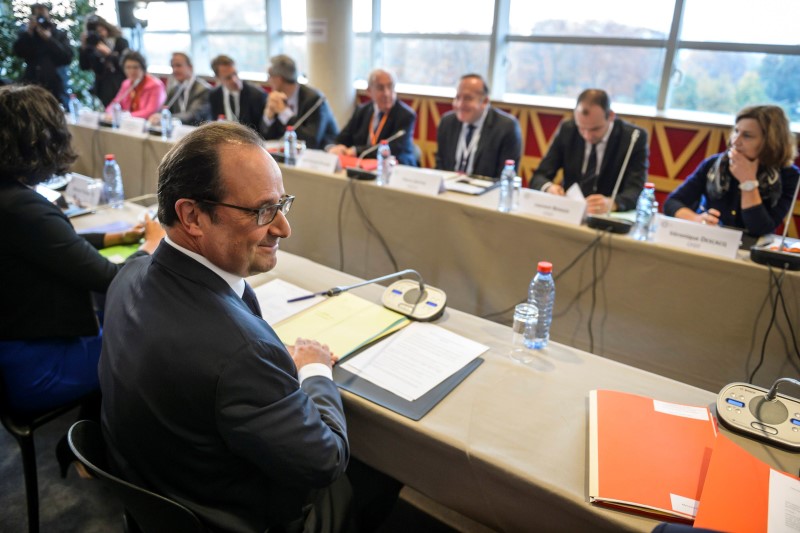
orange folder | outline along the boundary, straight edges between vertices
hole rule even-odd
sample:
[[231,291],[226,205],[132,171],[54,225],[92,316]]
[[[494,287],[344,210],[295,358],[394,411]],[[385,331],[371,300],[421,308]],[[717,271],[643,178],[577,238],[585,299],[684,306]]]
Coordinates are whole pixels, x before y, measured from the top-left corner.
[[592,390],[590,394],[590,502],[663,519],[693,521],[717,432],[716,424],[707,407],[686,406],[621,392],[604,390]]
[[362,159],[359,164],[357,156],[351,156],[341,155],[339,156],[341,167],[344,168],[352,168],[350,167],[360,168],[364,170],[372,171],[377,169],[377,159]]
[[750,454],[724,435],[720,435],[717,439],[704,485],[700,504],[694,526],[735,533],[746,533],[768,532],[768,510],[770,494],[770,475],[786,476],[790,479],[800,481],[797,477],[776,470],[774,475],[770,466]]

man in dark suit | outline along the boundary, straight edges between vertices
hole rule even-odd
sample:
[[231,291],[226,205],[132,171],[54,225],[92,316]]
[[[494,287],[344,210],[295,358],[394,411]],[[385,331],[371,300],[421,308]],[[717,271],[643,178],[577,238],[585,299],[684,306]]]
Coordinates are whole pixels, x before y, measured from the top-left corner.
[[511,115],[491,106],[489,102],[489,89],[484,79],[479,74],[468,74],[461,77],[453,104],[453,111],[446,113],[441,119],[437,133],[437,142],[436,167],[440,169],[480,175],[496,178],[500,176],[506,160],[513,160],[517,169],[521,152],[521,131],[517,119]]
[[[564,195],[566,190],[576,182],[586,198],[588,214],[602,214],[610,209],[614,211],[627,211],[635,208],[637,200],[646,180],[648,165],[648,152],[647,135],[644,130],[615,117],[615,113],[610,109],[610,98],[604,90],[588,89],[580,94],[574,113],[574,119],[562,122],[547,153],[532,177],[530,187],[558,195]],[[636,140],[615,201],[613,206],[610,199],[635,130],[639,132]],[[562,184],[552,182],[558,170],[564,168],[564,178]]]
[[271,58],[271,64],[268,70],[268,82],[271,88],[260,127],[261,135],[268,140],[282,138],[288,125],[295,125],[299,119],[304,118],[303,123],[294,127],[298,139],[305,141],[307,148],[320,149],[333,143],[339,131],[334,116],[322,93],[305,85],[299,85],[297,81],[298,74],[296,64],[289,56],[279,55]]
[[[172,77],[168,85],[168,91],[165,105],[170,109],[173,118],[179,119],[182,123],[195,126],[211,120],[211,114],[209,100],[209,93],[211,89],[208,83],[194,75],[192,62],[188,55],[181,52],[174,52],[171,59]],[[160,112],[152,115],[149,119],[152,124],[160,124]]]
[[261,317],[257,299],[244,277],[270,270],[276,264],[279,241],[292,233],[286,217],[294,197],[285,195],[279,167],[265,151],[259,133],[231,122],[215,122],[203,125],[179,142],[165,157],[159,168],[159,219],[169,235],[151,257],[133,261],[122,271],[108,291],[103,346],[99,371],[103,399],[102,422],[113,469],[131,481],[187,505],[213,531],[299,531],[304,524],[312,530],[328,519],[333,531],[345,520],[349,483],[343,475],[350,456],[341,397],[330,375],[335,358],[326,346],[301,338],[287,348]]
[[[417,114],[407,105],[396,98],[394,75],[384,70],[376,69],[369,74],[367,91],[372,101],[358,107],[347,124],[338,135],[335,146],[329,148],[329,152],[341,155],[359,156],[365,151],[378,144],[383,139],[387,139],[402,130],[404,134],[390,143],[391,152],[402,165],[418,166],[418,160],[412,139]],[[374,150],[366,157],[375,158],[378,150]]]
[[257,131],[261,122],[267,98],[266,93],[259,88],[249,85],[240,79],[233,59],[225,55],[219,55],[212,60],[211,67],[219,83],[217,87],[212,90],[209,96],[212,119],[216,119],[222,116],[227,120],[239,122]]

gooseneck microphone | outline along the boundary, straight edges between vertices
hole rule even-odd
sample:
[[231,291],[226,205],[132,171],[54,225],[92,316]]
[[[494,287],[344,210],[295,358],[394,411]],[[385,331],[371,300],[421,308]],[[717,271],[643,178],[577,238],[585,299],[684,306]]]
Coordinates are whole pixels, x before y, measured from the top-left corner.
[[798,180],[793,196],[794,199],[787,213],[784,223],[784,230],[776,251],[772,249],[772,243],[751,247],[750,254],[751,259],[757,263],[772,266],[776,268],[791,270],[800,270],[800,254],[785,251],[786,249],[785,245],[786,239],[791,222],[800,189],[800,180]]
[[323,95],[321,95],[312,106],[308,111],[297,120],[292,126],[296,130],[326,101],[326,97]]
[[608,211],[602,215],[587,215],[587,225],[591,228],[621,234],[626,234],[631,230],[633,223],[627,220],[615,218],[610,216],[618,192],[629,162],[634,146],[640,135],[639,129],[634,129],[632,133],[630,143],[610,199]]
[[332,297],[362,286],[398,278],[407,275],[413,275],[418,281],[400,280],[387,287],[382,298],[382,302],[385,307],[416,320],[425,321],[433,320],[441,316],[446,305],[446,294],[436,287],[426,286],[422,277],[418,272],[410,268],[400,271],[350,285],[333,287],[327,290],[304,296],[287,300],[288,303],[309,299],[318,296],[325,296]]
[[[360,167],[361,163],[366,156],[374,152],[379,148],[380,144],[383,140],[380,140],[378,143],[370,147],[362,152],[358,158],[356,164],[357,167]],[[402,136],[406,134],[406,130],[402,129],[384,140],[391,142]]]

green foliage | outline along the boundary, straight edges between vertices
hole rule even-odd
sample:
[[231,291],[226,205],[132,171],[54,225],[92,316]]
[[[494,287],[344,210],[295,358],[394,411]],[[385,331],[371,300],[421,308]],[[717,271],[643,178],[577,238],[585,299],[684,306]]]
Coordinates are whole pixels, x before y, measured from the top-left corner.
[[[88,91],[93,83],[93,73],[79,69],[77,52],[80,42],[80,36],[85,18],[96,10],[95,0],[54,0],[48,3],[52,4],[51,17],[57,28],[66,31],[75,52],[74,58],[68,69],[70,83],[68,87],[86,104],[92,103],[93,98]],[[27,22],[30,15],[30,2],[19,0],[0,0],[0,76],[14,81],[22,76],[25,66],[23,61],[14,55],[12,49],[18,33]]]

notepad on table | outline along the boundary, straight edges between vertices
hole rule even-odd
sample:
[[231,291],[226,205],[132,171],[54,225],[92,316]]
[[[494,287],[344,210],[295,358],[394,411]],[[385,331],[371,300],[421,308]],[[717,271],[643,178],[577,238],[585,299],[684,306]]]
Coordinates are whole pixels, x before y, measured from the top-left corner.
[[293,344],[298,337],[312,339],[329,346],[330,350],[341,360],[366,345],[408,325],[410,320],[402,315],[349,293],[343,293],[337,296],[331,297],[304,311],[288,318],[273,327],[280,338],[286,344]]
[[671,403],[627,393],[604,390],[592,390],[590,394],[590,483],[589,494],[591,502],[660,518],[670,518],[690,521],[694,519],[717,432],[717,428],[708,408]]

